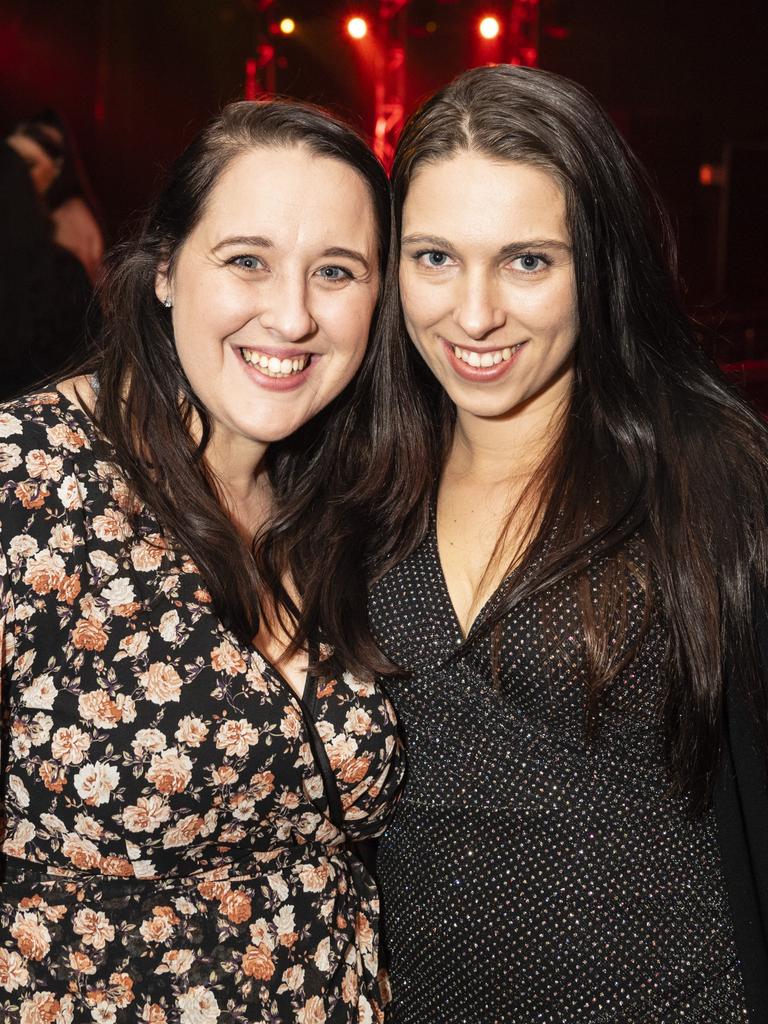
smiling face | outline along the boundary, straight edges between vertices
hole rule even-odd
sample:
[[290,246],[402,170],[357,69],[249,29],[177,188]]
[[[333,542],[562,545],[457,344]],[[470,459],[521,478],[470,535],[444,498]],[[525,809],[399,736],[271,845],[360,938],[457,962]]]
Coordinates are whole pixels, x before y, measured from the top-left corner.
[[570,392],[577,327],[576,289],[563,190],[552,175],[532,165],[491,158],[473,151],[420,166],[411,182],[403,208],[400,281],[406,325],[412,341],[457,408],[458,417],[509,418],[522,411],[543,413],[543,422]]
[[335,159],[320,157],[302,145],[290,147],[259,147],[238,155],[227,167],[212,190],[203,215],[179,251],[169,277],[158,271],[155,291],[161,302],[170,298],[177,354],[191,387],[212,418],[214,447],[252,451],[255,464],[269,443],[287,437],[327,405],[349,383],[363,359],[378,293],[377,236],[373,203],[366,184],[353,168]]

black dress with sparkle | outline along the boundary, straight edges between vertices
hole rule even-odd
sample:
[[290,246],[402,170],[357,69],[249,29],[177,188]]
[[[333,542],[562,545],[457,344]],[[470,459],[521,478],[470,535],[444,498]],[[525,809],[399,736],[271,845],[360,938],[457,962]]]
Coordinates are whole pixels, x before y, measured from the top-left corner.
[[[405,794],[379,847],[378,870],[394,998],[391,1024],[731,1024],[747,1021],[742,981],[712,815],[696,822],[687,816],[683,802],[671,795],[663,761],[659,720],[666,627],[656,614],[636,656],[611,686],[601,713],[599,743],[589,747],[584,742],[585,653],[572,582],[521,603],[504,621],[500,650],[500,685],[493,686],[488,640],[461,651],[462,637],[439,562],[434,522],[428,535],[412,555],[381,579],[372,594],[371,619],[383,649],[411,675],[390,681],[390,692],[406,737],[410,766]],[[645,609],[640,584],[629,593],[629,635],[637,637]],[[596,598],[602,586],[600,564],[593,566],[591,585]]]

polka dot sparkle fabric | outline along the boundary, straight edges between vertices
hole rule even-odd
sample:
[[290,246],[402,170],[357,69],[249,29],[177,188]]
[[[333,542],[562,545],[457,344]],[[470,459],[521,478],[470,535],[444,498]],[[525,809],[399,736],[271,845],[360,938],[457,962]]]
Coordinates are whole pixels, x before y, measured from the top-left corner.
[[0,887],[0,1019],[5,1024],[283,1024],[369,1024],[382,1020],[387,985],[378,963],[378,899],[374,883],[347,843],[380,832],[395,800],[403,768],[393,715],[377,687],[342,673],[326,682],[309,681],[303,702],[253,647],[240,644],[216,616],[196,566],[170,546],[147,508],[131,509],[127,485],[85,415],[54,391],[0,406],[0,609],[5,635],[2,669],[5,830]]
[[[440,566],[433,518],[431,531],[418,549],[376,585],[370,606],[374,628],[387,653],[411,674],[387,683],[404,732],[409,763],[406,791],[379,848],[378,869],[393,995],[391,1024],[745,1024],[747,1017],[712,818],[691,822],[681,802],[670,795],[664,770],[658,721],[666,634],[662,621],[653,621],[637,655],[611,687],[601,714],[599,744],[587,750],[584,741],[584,647],[572,582],[568,581],[516,607],[503,622],[499,653],[500,687],[491,681],[490,643],[481,640],[465,649]],[[628,597],[629,636],[644,619],[643,591],[639,586]],[[590,584],[597,598],[603,585],[599,563],[592,568]]]

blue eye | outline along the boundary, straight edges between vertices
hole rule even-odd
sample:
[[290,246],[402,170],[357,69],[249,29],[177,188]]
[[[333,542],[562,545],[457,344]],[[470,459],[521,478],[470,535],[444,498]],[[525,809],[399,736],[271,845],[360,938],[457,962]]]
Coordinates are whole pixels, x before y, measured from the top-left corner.
[[250,270],[259,269],[262,265],[261,260],[255,256],[249,255],[239,255],[241,256],[236,256],[227,261],[228,264],[237,266],[243,269]]
[[352,279],[353,275],[350,271],[343,267],[332,265],[321,267],[317,272],[324,281],[335,282]]
[[416,253],[416,261],[429,268],[439,269],[448,265],[450,258],[447,253],[436,250],[427,250]]
[[541,255],[533,253],[526,253],[514,259],[513,263],[519,264],[519,269],[527,273],[535,273],[542,270],[549,265],[549,260],[545,257]]

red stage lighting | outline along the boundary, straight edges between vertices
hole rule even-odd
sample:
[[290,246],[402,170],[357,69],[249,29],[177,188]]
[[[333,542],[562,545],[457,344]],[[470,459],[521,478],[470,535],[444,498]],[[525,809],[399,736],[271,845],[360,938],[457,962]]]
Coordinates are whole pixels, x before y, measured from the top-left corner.
[[346,25],[346,29],[349,36],[356,40],[361,40],[367,35],[368,29],[367,21],[363,17],[357,16],[348,18]]
[[726,182],[726,177],[724,165],[706,164],[701,164],[699,170],[699,183],[704,186],[723,186]]
[[480,21],[478,25],[478,30],[483,39],[490,40],[497,38],[501,30],[499,19],[494,16],[485,16]]

